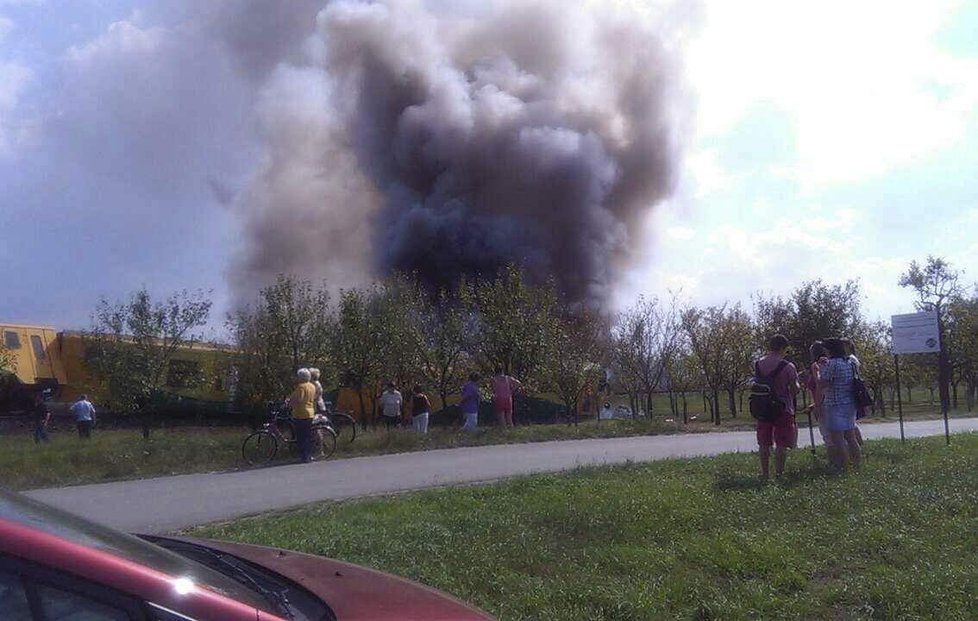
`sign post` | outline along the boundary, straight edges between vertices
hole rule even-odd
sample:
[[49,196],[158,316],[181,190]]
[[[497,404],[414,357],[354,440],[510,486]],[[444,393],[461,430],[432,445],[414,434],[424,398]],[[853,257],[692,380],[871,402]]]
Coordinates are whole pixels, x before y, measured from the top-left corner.
[[[891,316],[892,336],[892,351],[894,355],[897,372],[898,394],[900,389],[899,382],[899,366],[897,357],[901,354],[924,353],[940,353],[942,345],[937,311],[928,311],[915,313]],[[947,406],[942,401],[942,413],[945,428],[946,442],[950,444]],[[898,401],[900,410],[901,439],[903,436],[902,403]]]
[[894,359],[896,378],[897,400],[901,441],[903,443],[905,443],[904,427],[902,403],[902,390],[900,377],[899,356],[900,355],[894,354]]

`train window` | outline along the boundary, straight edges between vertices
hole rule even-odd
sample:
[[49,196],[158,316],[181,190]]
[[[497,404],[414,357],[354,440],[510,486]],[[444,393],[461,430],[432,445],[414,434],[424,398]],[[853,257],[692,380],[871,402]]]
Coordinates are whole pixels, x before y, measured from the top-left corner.
[[21,345],[20,344],[19,334],[16,332],[7,330],[9,331],[4,331],[4,344],[7,349],[19,349]]
[[39,361],[46,361],[47,357],[41,338],[37,335],[31,335],[30,339],[35,359]]

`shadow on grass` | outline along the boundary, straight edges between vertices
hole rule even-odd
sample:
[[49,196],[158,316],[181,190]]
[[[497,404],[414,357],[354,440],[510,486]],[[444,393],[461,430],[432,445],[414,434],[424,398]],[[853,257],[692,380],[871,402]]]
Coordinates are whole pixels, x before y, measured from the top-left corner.
[[731,470],[726,468],[717,473],[715,487],[718,491],[736,491],[759,490],[771,485],[777,485],[784,488],[791,488],[808,484],[813,480],[840,475],[827,461],[820,459],[810,459],[798,469],[789,467],[781,477],[773,477],[767,481],[762,480],[758,474]]

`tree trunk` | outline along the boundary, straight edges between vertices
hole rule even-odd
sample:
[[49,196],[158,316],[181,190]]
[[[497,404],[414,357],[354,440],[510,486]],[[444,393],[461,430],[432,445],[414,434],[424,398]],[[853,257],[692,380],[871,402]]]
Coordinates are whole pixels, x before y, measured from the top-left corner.
[[711,419],[716,426],[721,424],[719,400],[719,390],[714,390],[713,393],[713,404],[712,402],[713,411]]
[[952,382],[951,384],[952,394],[951,398],[952,408],[956,410],[958,407],[959,402],[958,397],[958,382]]
[[681,393],[683,404],[683,423],[684,425],[688,424],[688,405],[685,392]]
[[737,417],[736,389],[728,389],[728,399],[729,409],[732,419]]
[[907,402],[908,404],[912,404],[912,387],[911,385],[907,385]]
[[646,413],[649,419],[651,420],[653,409],[653,392],[649,391],[647,394],[646,405],[647,403],[647,411]]
[[739,394],[739,411],[742,412],[744,411],[744,392],[746,391],[741,390]]
[[703,411],[704,415],[710,412],[711,416],[711,423],[712,421],[712,410],[708,406],[707,395],[705,391],[702,391],[701,394],[703,405]]

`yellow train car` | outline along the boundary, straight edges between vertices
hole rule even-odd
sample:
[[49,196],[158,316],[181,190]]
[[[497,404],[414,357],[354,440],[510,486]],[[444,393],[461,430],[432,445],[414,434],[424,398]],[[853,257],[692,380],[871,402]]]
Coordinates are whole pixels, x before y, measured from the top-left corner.
[[[80,394],[87,394],[97,402],[104,403],[108,395],[102,383],[92,375],[86,364],[86,349],[83,333],[78,331],[59,331],[49,326],[0,323],[0,341],[12,360],[8,373],[0,374],[0,411],[16,411],[30,408],[34,394],[47,390],[50,398],[56,401],[72,401]],[[164,390],[172,399],[182,398],[215,403],[232,401],[235,377],[229,348],[220,344],[196,343],[191,347],[184,347],[175,352],[166,373]]]
[[55,328],[47,326],[0,323],[0,340],[11,361],[10,368],[0,375],[0,411],[26,409],[30,407],[35,393],[48,389],[51,395],[57,395],[59,387],[66,382],[66,374],[58,346],[57,332]]

